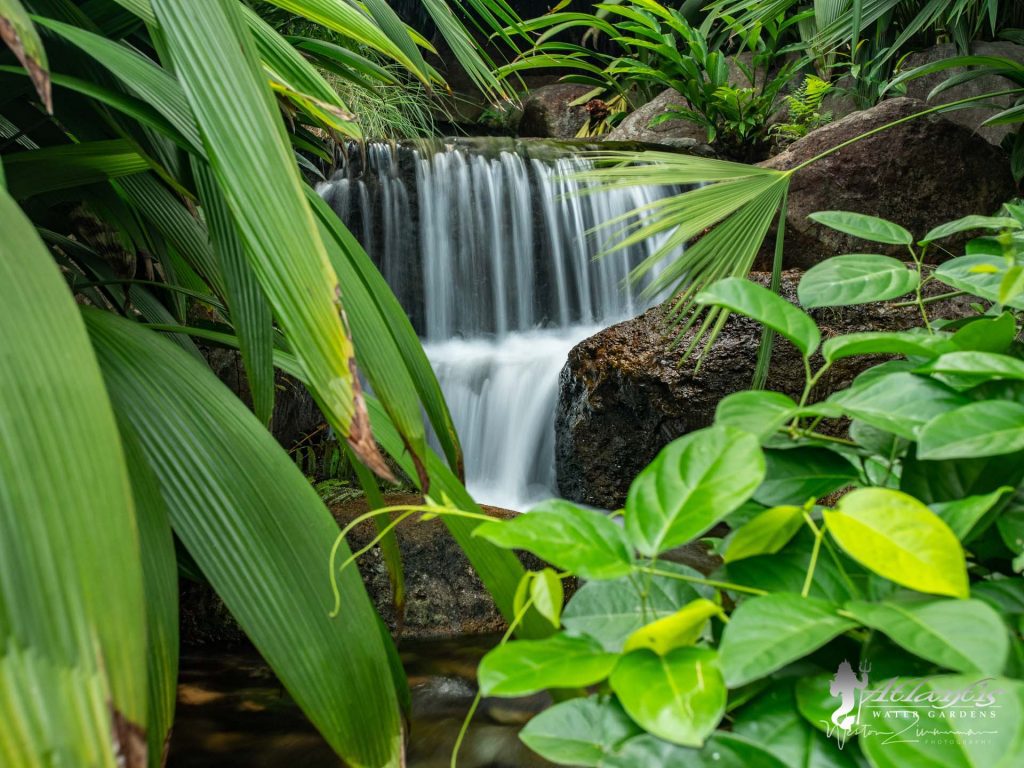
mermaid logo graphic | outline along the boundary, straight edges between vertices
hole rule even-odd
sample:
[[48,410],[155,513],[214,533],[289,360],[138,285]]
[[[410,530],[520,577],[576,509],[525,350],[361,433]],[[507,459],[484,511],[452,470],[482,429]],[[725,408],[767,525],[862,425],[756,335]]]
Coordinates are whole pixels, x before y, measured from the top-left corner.
[[[830,684],[830,692],[832,696],[840,698],[840,704],[831,714],[831,722],[833,731],[842,746],[859,721],[859,705],[857,692],[867,688],[869,680],[870,665],[862,661],[859,667],[859,675],[855,674],[849,662],[845,659],[839,666],[837,671]],[[858,714],[852,714],[856,708]]]

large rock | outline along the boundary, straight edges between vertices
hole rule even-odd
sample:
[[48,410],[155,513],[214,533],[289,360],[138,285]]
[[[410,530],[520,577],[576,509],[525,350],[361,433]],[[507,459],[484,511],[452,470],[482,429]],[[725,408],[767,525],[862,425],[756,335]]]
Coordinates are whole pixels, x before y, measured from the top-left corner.
[[[1016,129],[1016,125],[981,126],[982,122],[1003,109],[1013,105],[1016,97],[1010,95],[984,100],[985,104],[994,104],[1000,106],[962,109],[946,113],[947,118],[975,132],[993,144],[999,144],[1003,138]],[[988,76],[967,81],[940,93],[929,101],[933,104],[943,104],[1014,88],[1015,84],[1006,78],[999,76]],[[957,48],[953,43],[944,43],[909,55],[903,62],[899,70],[906,71],[959,55]],[[1024,47],[1007,41],[979,42],[972,43],[971,50],[972,55],[1008,58],[1024,65]],[[965,67],[938,72],[908,81],[906,96],[927,101],[930,93],[935,87],[947,79],[965,72]]]
[[626,141],[662,144],[676,148],[689,148],[706,141],[706,130],[694,122],[677,119],[668,120],[652,126],[651,120],[667,112],[678,110],[686,101],[675,89],[666,89],[652,100],[640,107],[630,114],[604,138],[608,141]]
[[567,83],[558,83],[542,86],[528,93],[523,103],[523,112],[517,134],[523,137],[533,137],[567,139],[574,138],[586,122],[590,114],[587,103],[573,106],[573,102],[579,99],[591,90],[589,86]]
[[[556,457],[559,492],[568,499],[611,510],[623,505],[630,482],[670,440],[712,424],[717,403],[728,394],[747,388],[752,380],[762,326],[743,317],[731,316],[697,372],[693,360],[680,364],[686,343],[673,347],[666,327],[665,304],[633,319],[605,329],[574,347],[561,374],[559,401],[556,416]],[[896,307],[889,303],[812,311],[824,337],[869,330],[907,329],[921,324],[916,307]],[[776,339],[767,387],[799,399],[805,379],[801,355],[786,340]],[[813,397],[821,398],[848,385],[857,374],[881,359],[852,358],[838,361],[818,384]],[[966,299],[937,302],[929,305],[932,317],[963,316],[969,312]],[[783,295],[794,303],[799,271],[783,273]],[[756,272],[752,278],[767,286],[770,275]],[[819,355],[813,366],[822,364]]]
[[[856,142],[800,170],[792,178],[788,203],[786,249],[786,267],[808,267],[825,257],[865,249],[898,255],[907,253],[903,247],[867,243],[812,222],[807,216],[819,210],[846,210],[883,217],[901,224],[919,238],[938,224],[970,214],[989,214],[1016,193],[1005,152],[976,137],[971,130],[936,114],[917,118]],[[911,98],[896,98],[817,129],[761,165],[786,171],[859,135],[928,108],[926,104]],[[766,247],[759,265],[766,269],[771,259]],[[960,244],[951,240],[944,243],[952,251]]]

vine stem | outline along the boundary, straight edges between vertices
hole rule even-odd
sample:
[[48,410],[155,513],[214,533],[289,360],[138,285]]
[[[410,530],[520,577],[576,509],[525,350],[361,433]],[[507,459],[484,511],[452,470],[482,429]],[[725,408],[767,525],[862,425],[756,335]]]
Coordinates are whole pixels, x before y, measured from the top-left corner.
[[801,593],[804,598],[808,597],[816,567],[824,534],[824,529],[817,526],[806,510],[804,510],[803,515],[805,521],[814,533],[815,539],[807,572]]
[[[340,531],[332,547],[329,559],[329,574],[334,600],[334,607],[329,616],[334,619],[339,614],[341,606],[341,595],[337,579],[338,575],[353,562],[373,548],[402,522],[416,513],[474,519],[484,522],[490,522],[494,519],[484,514],[468,512],[449,507],[422,505],[397,505],[373,510],[358,516]],[[341,566],[335,569],[335,563],[338,552],[348,533],[361,523],[374,517],[392,513],[401,513],[394,520],[379,530],[378,534],[365,546],[350,555]]]
[[[457,761],[458,755],[472,720],[482,700],[482,693],[478,683],[478,689],[473,701],[463,721],[454,743],[450,760],[450,768],[457,768]],[[499,647],[507,643],[532,606],[535,598],[531,595],[513,619],[498,645]]]

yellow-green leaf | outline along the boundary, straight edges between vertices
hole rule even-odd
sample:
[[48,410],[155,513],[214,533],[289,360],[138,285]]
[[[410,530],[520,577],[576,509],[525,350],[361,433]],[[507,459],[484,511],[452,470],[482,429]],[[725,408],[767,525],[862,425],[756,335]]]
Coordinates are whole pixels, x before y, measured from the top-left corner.
[[647,648],[663,656],[678,647],[694,645],[700,637],[710,617],[722,614],[720,606],[704,598],[700,598],[691,602],[673,614],[650,623],[633,632],[625,642],[624,652]]
[[967,598],[969,594],[965,557],[960,543],[948,525],[925,505],[913,497],[899,491],[879,488],[869,488],[853,491],[842,498],[835,510],[825,510],[824,515],[827,528],[835,540],[850,556],[875,573],[898,584],[921,592]]

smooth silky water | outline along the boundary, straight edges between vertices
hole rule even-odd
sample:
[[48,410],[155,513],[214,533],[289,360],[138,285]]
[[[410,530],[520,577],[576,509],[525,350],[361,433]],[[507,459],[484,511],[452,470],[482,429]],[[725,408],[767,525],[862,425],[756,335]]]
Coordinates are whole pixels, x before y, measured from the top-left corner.
[[641,187],[587,194],[588,186],[571,177],[592,165],[562,144],[504,139],[427,141],[395,146],[378,142],[350,150],[349,162],[318,190],[367,249],[410,315],[434,367],[463,444],[468,488],[479,502],[521,511],[538,501],[558,495],[554,467],[554,421],[559,374],[573,345],[602,328],[636,314],[647,306],[640,296],[643,285],[629,285],[628,273],[659,246],[657,238],[596,258],[615,244],[612,228],[594,233],[595,228],[675,190]]
[[[587,235],[595,227],[660,197],[666,190],[640,188],[584,195],[585,187],[568,177],[591,166],[558,144],[491,139],[352,148],[348,164],[318,190],[361,241],[405,307],[426,348],[452,412],[465,450],[468,488],[480,502],[522,511],[537,501],[558,495],[554,467],[554,418],[559,376],[571,347],[597,330],[643,310],[639,287],[627,285],[627,274],[658,245],[650,241],[595,260],[611,244],[606,237]],[[280,768],[336,766],[340,763],[256,653],[186,653],[182,656],[177,716],[169,763],[172,768]],[[461,723],[475,693],[475,668],[480,657],[498,638],[463,638],[441,643],[403,644],[401,650],[412,693],[408,763],[411,768],[446,767]],[[530,768],[550,765],[529,751],[516,737],[521,724],[548,702],[542,696],[523,700],[484,700],[460,754],[460,768]]]

